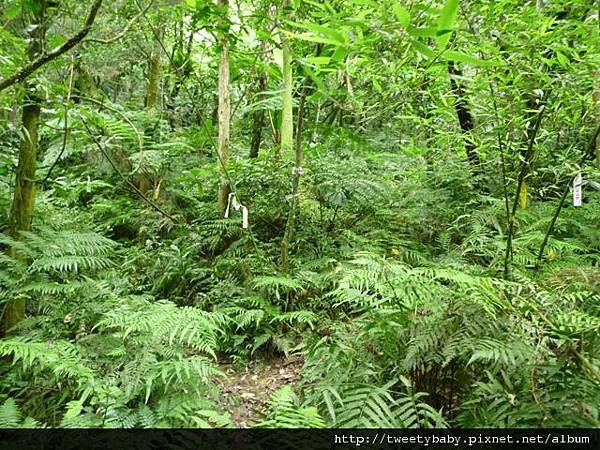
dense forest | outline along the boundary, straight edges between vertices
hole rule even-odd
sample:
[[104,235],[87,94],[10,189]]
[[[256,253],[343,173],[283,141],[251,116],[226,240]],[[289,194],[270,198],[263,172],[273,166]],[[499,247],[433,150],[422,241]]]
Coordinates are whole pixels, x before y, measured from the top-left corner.
[[600,427],[600,10],[593,0],[85,0],[1,0],[0,9],[0,427],[129,428],[325,428],[409,428]]

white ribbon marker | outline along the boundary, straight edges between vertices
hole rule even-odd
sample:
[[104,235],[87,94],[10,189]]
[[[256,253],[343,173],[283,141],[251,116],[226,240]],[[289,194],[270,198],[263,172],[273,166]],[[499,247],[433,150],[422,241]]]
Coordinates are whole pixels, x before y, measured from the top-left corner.
[[248,210],[246,206],[241,205],[242,211],[242,227],[243,229],[247,229],[248,227]]
[[574,178],[573,183],[573,204],[576,208],[582,205],[582,174],[580,173]]
[[249,225],[248,214],[248,210],[245,206],[238,202],[237,196],[235,192],[229,193],[227,207],[224,214],[224,217],[227,218],[229,217],[230,207],[232,207],[237,211],[242,210],[242,228],[247,229]]

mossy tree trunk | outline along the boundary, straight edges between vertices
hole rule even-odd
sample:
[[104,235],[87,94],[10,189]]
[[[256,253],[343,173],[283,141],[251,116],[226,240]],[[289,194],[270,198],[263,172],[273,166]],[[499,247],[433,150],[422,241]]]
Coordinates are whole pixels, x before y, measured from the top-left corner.
[[[9,222],[9,230],[12,237],[19,238],[19,233],[30,229],[35,206],[37,154],[38,150],[38,130],[41,108],[41,100],[35,86],[26,82],[22,110],[22,123],[25,133],[20,145],[19,156]],[[30,38],[27,54],[29,61],[35,60],[44,50],[46,26],[45,20],[46,4],[45,0],[32,0],[31,7]],[[0,327],[0,337],[20,322],[25,316],[25,298],[17,298],[7,303],[2,314],[2,321]],[[11,249],[12,257],[18,257],[15,251]]]
[[161,89],[162,67],[161,63],[162,49],[161,42],[164,32],[164,27],[162,23],[158,23],[153,40],[153,45],[148,64],[146,99],[146,109],[158,109],[161,105]]
[[[162,94],[161,85],[163,76],[162,71],[162,54],[163,52],[162,41],[164,34],[164,26],[163,21],[157,20],[151,31],[153,38],[152,48],[148,59],[147,80],[145,100],[145,106],[148,111],[159,111],[162,107]],[[142,193],[147,194],[153,187],[153,175],[146,165],[143,163],[134,177],[134,183]]]

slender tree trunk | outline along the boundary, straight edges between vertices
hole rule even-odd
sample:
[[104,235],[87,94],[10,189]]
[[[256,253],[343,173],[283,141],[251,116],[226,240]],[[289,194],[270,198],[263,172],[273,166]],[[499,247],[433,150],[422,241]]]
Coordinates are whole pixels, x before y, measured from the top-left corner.
[[[254,111],[253,116],[252,135],[250,151],[249,156],[251,158],[257,158],[262,139],[262,131],[264,126],[265,116],[265,111],[261,108]],[[262,73],[258,79],[257,88],[256,93],[262,93],[266,88],[266,74]]]
[[[596,119],[599,128],[600,126],[600,69],[596,73],[596,88],[594,92],[594,100],[596,112]],[[598,168],[600,169],[600,135],[596,135],[595,141],[595,145],[596,163]]]
[[[289,247],[295,231],[295,222],[298,209],[300,193],[300,180],[303,173],[303,159],[302,135],[305,111],[305,100],[311,88],[311,79],[307,76],[304,80],[300,95],[297,117],[294,166],[292,174],[292,192],[290,209],[284,235],[281,246],[281,264],[284,271],[289,270]],[[320,55],[323,46],[319,44],[316,51],[316,56]],[[291,97],[292,87],[290,83],[288,95]],[[288,47],[284,46],[285,51],[289,51]]]
[[295,166],[293,170],[292,183],[292,193],[291,204],[281,249],[281,255],[282,267],[284,271],[289,270],[289,246],[292,240],[295,229],[295,222],[298,209],[300,190],[300,180],[303,172],[302,165],[303,161],[302,138],[303,121],[305,108],[305,102],[307,89],[303,89],[299,102],[296,133],[295,154]]
[[167,108],[171,111],[170,122],[173,128],[175,125],[175,118],[173,114],[176,99],[180,92],[185,82],[192,72],[191,54],[193,49],[193,39],[196,29],[196,20],[193,14],[190,18],[190,22],[187,37],[186,34],[186,25],[185,16],[181,14],[177,36],[177,41],[173,48],[173,55],[171,67],[174,77],[174,83],[168,95]]
[[514,234],[516,213],[519,202],[520,192],[526,177],[529,172],[533,156],[533,150],[535,139],[539,130],[545,107],[543,105],[538,112],[536,120],[530,135],[529,143],[522,160],[517,178],[517,185],[513,203],[508,217],[509,221],[508,225],[506,246],[504,260],[504,278],[510,279],[510,266],[512,259],[513,252],[512,245]]
[[[213,96],[213,108],[212,108],[210,117],[211,119],[211,128],[215,126],[218,122],[219,114],[219,97],[218,92]],[[218,91],[218,83],[217,85],[217,91]]]
[[182,75],[184,64],[183,44],[184,34],[184,15],[181,11],[178,19],[175,23],[175,42],[173,46],[170,61],[170,66],[174,79],[173,85],[167,94],[166,109],[170,111],[169,120],[170,123],[173,128],[175,127],[173,112],[174,108],[174,102],[180,90],[183,78]]
[[341,110],[341,108],[340,108],[334,104],[332,104],[332,109],[325,118],[324,121],[324,125],[328,126],[326,127],[332,126],[338,114]]
[[161,107],[161,61],[162,49],[160,40],[162,39],[164,31],[163,23],[160,23],[157,28],[157,36],[154,37],[153,42],[153,46],[148,64],[148,72],[147,77],[148,81],[146,95],[146,109],[157,109]]
[[[117,103],[119,95],[121,91],[121,83],[120,78],[118,78],[115,80],[115,84],[113,88],[112,99],[113,103]],[[119,77],[120,75],[116,76]]]
[[[281,131],[281,139],[280,152],[284,157],[290,154],[293,149],[293,104],[292,100],[293,82],[290,49],[286,38],[282,36],[282,53],[283,51],[282,72],[283,83],[282,90],[282,108]],[[295,212],[296,198],[298,194],[299,180],[299,174],[297,169],[301,166],[302,155],[301,152],[301,147],[296,147],[295,166],[293,174],[293,188],[291,204],[289,215],[281,245],[281,266],[284,271],[289,270],[289,249]]]
[[448,69],[450,76],[450,81],[452,92],[456,96],[455,109],[464,138],[464,143],[467,157],[471,170],[472,175],[476,180],[475,185],[479,186],[481,184],[479,179],[482,174],[482,167],[480,157],[473,139],[472,132],[474,128],[474,120],[466,100],[464,92],[461,86],[453,76],[461,76],[462,72],[455,66],[453,62],[448,62]]
[[[219,128],[218,141],[218,158],[217,165],[220,176],[220,184],[218,192],[218,204],[220,212],[223,216],[226,209],[230,187],[226,175],[226,168],[229,157],[230,127],[230,107],[229,84],[230,73],[229,68],[229,49],[228,26],[224,26],[220,36],[220,56],[218,86],[218,124]],[[228,22],[227,13],[229,6],[229,0],[219,0],[219,5],[225,9],[222,15],[224,21]]]
[[546,231],[536,259],[535,269],[537,272],[540,268],[544,253],[544,251],[550,236],[554,229],[555,224],[561,212],[566,198],[569,192],[574,179],[574,177],[570,177],[564,189],[560,199]]
[[12,124],[16,126],[17,124],[18,126],[18,110],[20,109],[16,105],[12,107],[9,113],[9,119]]
[[[539,107],[539,102],[542,100],[532,93],[528,95],[526,103],[526,120],[529,124],[526,130],[526,138],[528,142],[531,140],[534,129],[535,118],[536,112]],[[527,209],[528,201],[528,189],[527,182],[524,178],[519,193],[519,204],[522,209]],[[521,159],[525,159],[525,148],[520,151]]]
[[[145,106],[147,110],[160,110],[162,105],[161,83],[162,75],[162,55],[163,49],[161,43],[164,33],[164,24],[159,22],[156,26],[156,34],[153,33],[153,46],[148,61],[147,84],[146,89]],[[139,190],[145,194],[153,188],[152,175],[145,165],[141,165],[139,172],[134,175],[134,183]]]
[[293,77],[291,63],[291,58],[289,44],[286,38],[282,37],[282,60],[282,106],[281,129],[281,154],[285,156],[290,155],[293,150],[293,103],[292,99],[293,83]]
[[[38,128],[41,110],[41,102],[35,86],[29,85],[23,103],[22,118],[23,126],[26,131],[20,145],[19,156],[9,222],[9,232],[15,238],[19,238],[19,231],[26,231],[30,229],[35,205],[36,181],[36,167],[38,147]],[[32,4],[33,8],[32,18],[30,26],[30,42],[27,53],[29,62],[35,60],[44,50],[46,26],[45,20],[46,4],[45,0],[34,0]],[[20,298],[11,301],[5,306],[0,327],[0,336],[19,323],[25,316],[25,298]],[[19,257],[12,248],[11,253],[13,257]]]

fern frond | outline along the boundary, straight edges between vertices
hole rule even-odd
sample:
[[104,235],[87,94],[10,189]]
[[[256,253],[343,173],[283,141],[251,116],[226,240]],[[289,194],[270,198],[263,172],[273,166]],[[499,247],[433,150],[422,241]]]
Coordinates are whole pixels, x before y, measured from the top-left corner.
[[37,342],[23,338],[17,337],[15,338],[3,339],[0,343],[0,356],[8,356],[12,357],[14,363],[21,362],[24,369],[27,370],[34,366],[38,366],[43,369],[52,371],[57,378],[69,378],[73,379],[81,386],[85,385],[95,378],[96,374],[84,361],[77,347],[69,342],[65,341],[49,342]]
[[14,399],[9,397],[0,407],[0,428],[16,428],[20,425],[22,420],[22,416],[20,411]]
[[218,337],[224,333],[225,326],[229,319],[221,313],[215,312],[210,313],[197,308],[189,307],[179,308],[173,303],[168,301],[148,302],[144,297],[137,297],[115,309],[106,313],[103,318],[95,327],[103,329],[116,329],[122,331],[122,338],[126,339],[130,334],[147,334],[161,342],[171,345],[177,343],[207,353],[216,359],[215,352],[219,346]]
[[325,424],[315,407],[303,408],[299,406],[298,398],[289,385],[287,385],[282,388],[271,395],[268,404],[270,411],[267,417],[255,426],[262,428],[323,428]]

